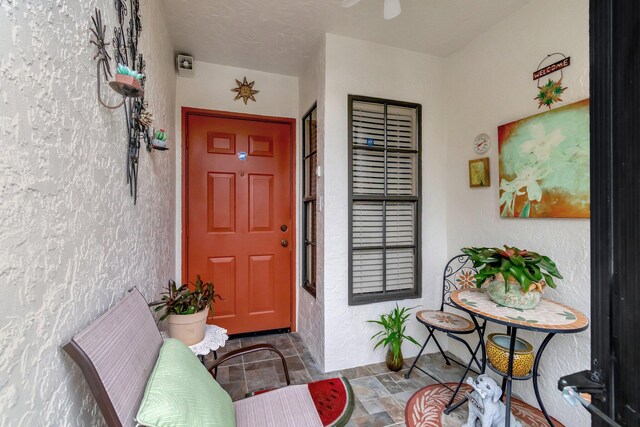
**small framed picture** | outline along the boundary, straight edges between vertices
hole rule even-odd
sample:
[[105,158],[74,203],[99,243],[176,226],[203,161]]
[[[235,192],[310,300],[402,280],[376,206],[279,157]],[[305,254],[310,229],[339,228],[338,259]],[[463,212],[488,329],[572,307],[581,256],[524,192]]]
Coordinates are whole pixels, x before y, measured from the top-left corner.
[[489,157],[484,158],[476,159],[469,161],[469,184],[471,188],[478,187],[490,187],[490,166]]

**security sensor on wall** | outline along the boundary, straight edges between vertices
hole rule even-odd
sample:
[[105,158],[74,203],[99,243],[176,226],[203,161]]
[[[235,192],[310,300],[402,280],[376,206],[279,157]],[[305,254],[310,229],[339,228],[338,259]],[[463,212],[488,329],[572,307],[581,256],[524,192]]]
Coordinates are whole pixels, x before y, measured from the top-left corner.
[[181,54],[176,55],[176,65],[179,76],[184,77],[194,77],[194,59],[192,56]]

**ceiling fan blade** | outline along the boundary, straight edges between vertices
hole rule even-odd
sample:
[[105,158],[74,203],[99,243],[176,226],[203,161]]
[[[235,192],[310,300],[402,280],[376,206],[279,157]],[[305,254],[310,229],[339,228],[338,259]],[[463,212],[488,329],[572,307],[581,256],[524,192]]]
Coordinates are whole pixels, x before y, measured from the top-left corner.
[[347,8],[351,7],[359,2],[361,0],[343,0],[341,4],[342,7]]
[[384,5],[384,19],[389,20],[395,18],[400,15],[401,11],[401,7],[400,0],[385,0]]

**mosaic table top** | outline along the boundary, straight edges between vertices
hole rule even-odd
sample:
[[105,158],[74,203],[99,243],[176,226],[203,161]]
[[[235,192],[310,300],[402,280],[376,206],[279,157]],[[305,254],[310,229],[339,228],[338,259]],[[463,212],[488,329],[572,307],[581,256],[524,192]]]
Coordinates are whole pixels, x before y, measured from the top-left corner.
[[527,310],[518,309],[502,306],[491,300],[488,294],[483,289],[461,289],[454,291],[451,295],[451,299],[454,305],[479,317],[505,325],[528,330],[559,333],[572,333],[582,331],[588,327],[589,321],[585,315],[579,311],[563,304],[543,298],[535,308]]

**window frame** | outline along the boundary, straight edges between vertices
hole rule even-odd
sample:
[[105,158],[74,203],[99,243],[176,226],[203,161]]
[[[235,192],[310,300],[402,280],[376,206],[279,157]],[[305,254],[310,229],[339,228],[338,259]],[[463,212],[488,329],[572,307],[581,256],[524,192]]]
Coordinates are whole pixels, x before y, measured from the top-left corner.
[[[422,297],[422,282],[421,278],[422,268],[421,248],[422,244],[422,226],[421,222],[422,204],[421,192],[422,188],[422,108],[421,104],[350,94],[348,98],[348,192],[349,205],[348,220],[348,243],[349,247],[348,260],[348,272],[349,276],[348,291],[348,306],[354,306],[389,301],[396,301],[406,299],[416,299]],[[363,146],[354,149],[360,150],[383,151],[386,159],[386,152],[415,152],[404,149],[387,148],[387,132],[386,119],[388,106],[393,106],[416,109],[416,168],[415,172],[416,191],[415,196],[361,195],[354,196],[353,187],[353,157],[354,153],[353,128],[353,107],[355,102],[364,102],[382,104],[384,108],[385,124],[384,135],[385,145],[382,149],[378,147],[374,148]],[[383,253],[385,257],[383,265],[383,293],[367,295],[353,294],[353,259],[354,255],[353,216],[354,203],[359,201],[394,201],[407,202],[411,201],[415,203],[415,251],[414,276],[415,280],[413,290],[386,291],[386,225],[387,219],[385,211],[383,226]],[[385,169],[385,182],[387,177]]]
[[[315,111],[317,121],[317,101],[310,108],[303,116],[301,122],[302,126],[301,155],[302,185],[301,193],[302,211],[302,246],[302,253],[301,278],[302,288],[308,292],[314,298],[316,298],[317,292],[317,200],[318,196],[317,191],[317,176],[316,179],[316,189],[314,197],[306,197],[306,191],[307,179],[310,175],[306,165],[306,159],[314,155],[316,156],[316,167],[318,164],[318,155],[317,132],[316,135],[316,151],[309,153],[306,152],[306,147],[307,129],[306,122],[307,118],[311,121],[312,116]],[[307,230],[308,224],[307,205],[312,202],[315,207],[315,218],[316,222],[315,229],[315,235],[313,241],[307,241]],[[312,262],[313,276],[312,281],[307,281],[307,248],[310,244],[316,248]],[[311,171],[313,175],[317,171]]]

